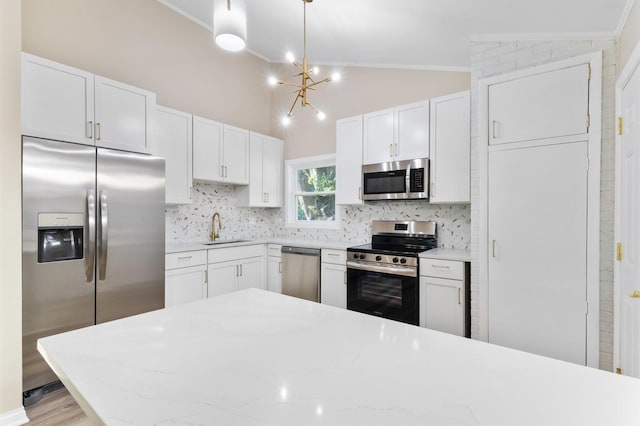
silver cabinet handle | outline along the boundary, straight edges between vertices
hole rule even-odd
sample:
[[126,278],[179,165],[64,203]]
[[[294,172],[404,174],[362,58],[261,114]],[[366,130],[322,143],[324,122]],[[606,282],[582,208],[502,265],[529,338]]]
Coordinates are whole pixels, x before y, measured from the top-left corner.
[[497,252],[495,251],[496,245],[496,240],[492,240],[492,257],[494,258],[496,257],[495,253]]
[[87,236],[85,239],[85,255],[86,277],[86,282],[93,282],[95,265],[95,228],[96,224],[95,215],[96,210],[95,201],[95,194],[93,190],[89,189],[86,196],[87,224]]
[[239,265],[236,265],[236,275],[234,276],[239,277]]
[[435,195],[435,182],[431,182],[430,187],[430,197],[434,197]]
[[100,233],[99,252],[100,261],[99,270],[99,280],[105,280],[108,255],[108,201],[107,196],[102,190],[100,193]]
[[439,265],[433,264],[432,267],[438,269],[450,269],[450,266],[448,265]]
[[361,201],[362,199],[362,186],[359,186],[358,191],[358,196]]
[[220,177],[224,177],[224,167],[222,164],[220,167]]
[[228,170],[226,164],[224,167],[224,177],[227,178],[228,176]]
[[393,144],[390,144],[390,157],[393,157]]
[[461,305],[461,288],[458,288],[458,304]]
[[278,272],[281,273],[282,273],[282,262],[279,262]]
[[179,260],[185,260],[190,259],[193,257],[191,256],[183,256],[181,257],[176,258]]
[[101,140],[101,127],[100,123],[96,122],[96,140]]
[[240,276],[243,276],[243,266],[242,264],[238,265],[240,266]]
[[88,138],[91,139],[93,138],[93,121],[89,121],[88,124]]
[[347,272],[345,269],[344,276],[344,285],[347,285]]
[[497,138],[496,133],[496,120],[493,120],[492,123],[492,138],[495,139]]

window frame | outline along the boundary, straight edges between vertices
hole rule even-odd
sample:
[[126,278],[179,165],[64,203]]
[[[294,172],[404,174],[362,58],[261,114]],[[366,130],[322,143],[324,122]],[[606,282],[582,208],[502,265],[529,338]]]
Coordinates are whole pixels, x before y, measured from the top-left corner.
[[[336,154],[325,155],[307,157],[285,161],[285,226],[289,228],[336,229],[340,229],[340,212],[339,205],[335,204],[335,210],[334,220],[330,221],[322,221],[318,220],[312,221],[300,221],[296,219],[297,206],[296,202],[297,190],[297,171],[301,169],[328,167],[336,167]],[[318,195],[334,195],[334,203],[336,191],[321,191],[323,192],[305,193],[301,194]]]

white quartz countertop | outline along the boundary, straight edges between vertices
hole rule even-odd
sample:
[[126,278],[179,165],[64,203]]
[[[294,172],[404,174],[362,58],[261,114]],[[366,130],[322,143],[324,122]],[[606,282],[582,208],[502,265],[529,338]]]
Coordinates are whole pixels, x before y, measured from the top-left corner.
[[309,240],[276,238],[261,238],[259,239],[246,239],[240,242],[220,244],[208,245],[204,242],[185,242],[165,243],[165,253],[175,253],[189,251],[215,249],[232,247],[257,244],[266,244],[268,243],[301,247],[332,249],[344,250],[348,247],[365,243],[350,243],[339,241]]
[[471,256],[470,251],[459,249],[454,249],[436,248],[421,253],[419,258],[425,258],[447,260],[462,261],[467,262],[471,262]]
[[388,320],[255,289],[249,289],[40,339],[37,347],[79,403],[95,422],[110,425],[328,425],[567,426],[640,425],[640,380],[617,375]]

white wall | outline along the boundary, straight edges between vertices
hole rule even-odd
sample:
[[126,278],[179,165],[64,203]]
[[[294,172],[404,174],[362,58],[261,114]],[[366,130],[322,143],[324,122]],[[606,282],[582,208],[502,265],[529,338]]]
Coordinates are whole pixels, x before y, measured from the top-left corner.
[[635,1],[628,16],[618,40],[618,69],[617,76],[622,71],[640,38],[640,1]]
[[616,76],[616,63],[617,59],[616,44],[615,40],[600,40],[596,41],[584,40],[560,40],[556,41],[534,41],[478,42],[472,43],[471,72],[472,131],[471,210],[471,253],[472,257],[471,278],[471,294],[472,337],[479,337],[479,278],[478,273],[479,251],[479,172],[478,157],[479,153],[478,116],[478,80],[487,77],[579,55],[598,50],[604,50],[603,63],[601,187],[600,260],[600,368],[611,371],[613,367],[613,241],[614,207],[614,87]]
[[22,408],[21,311],[21,215],[21,154],[19,109],[20,101],[19,92],[21,36],[21,0],[3,0],[0,4],[0,94],[0,173],[0,240],[0,318],[0,420],[5,414]]

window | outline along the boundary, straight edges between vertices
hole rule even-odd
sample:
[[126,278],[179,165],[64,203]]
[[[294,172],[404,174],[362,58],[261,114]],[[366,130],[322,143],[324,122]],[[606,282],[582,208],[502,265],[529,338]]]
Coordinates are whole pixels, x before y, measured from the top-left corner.
[[286,172],[287,176],[285,205],[287,213],[286,218],[286,226],[297,227],[324,228],[338,228],[340,223],[339,218],[339,210],[335,203],[336,180],[335,175],[335,155],[328,155],[286,161]]

